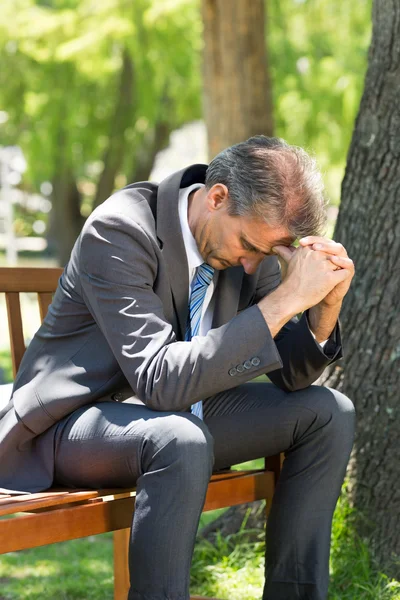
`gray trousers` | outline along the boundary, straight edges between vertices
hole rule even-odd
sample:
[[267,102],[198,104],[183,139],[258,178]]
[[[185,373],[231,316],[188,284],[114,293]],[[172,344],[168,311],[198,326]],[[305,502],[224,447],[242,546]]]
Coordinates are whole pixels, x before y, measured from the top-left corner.
[[137,485],[136,509],[133,518],[129,559],[131,582],[128,600],[189,600],[189,574],[195,538],[209,480],[213,470],[248,460],[284,452],[286,456],[267,525],[266,574],[263,600],[322,600],[327,598],[331,525],[333,512],[340,492],[353,441],[354,425],[354,409],[350,400],[337,391],[316,386],[288,394],[269,383],[249,383],[209,398],[204,403],[204,422],[187,412],[157,412],[140,405],[112,402],[99,403],[78,409],[43,435],[55,434],[55,483],[80,487],[125,487]]

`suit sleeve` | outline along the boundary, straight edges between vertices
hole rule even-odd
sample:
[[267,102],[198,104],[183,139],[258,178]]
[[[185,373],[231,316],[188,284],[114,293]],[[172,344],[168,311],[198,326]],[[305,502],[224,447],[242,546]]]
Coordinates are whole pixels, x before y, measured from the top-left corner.
[[161,255],[157,244],[142,228],[122,214],[102,215],[89,218],[81,236],[80,265],[82,295],[94,319],[101,330],[132,389],[145,404],[155,410],[185,410],[193,403],[249,380],[260,374],[278,369],[282,364],[274,342],[257,306],[250,307],[221,327],[212,330],[205,336],[196,336],[189,342],[177,341],[172,327],[165,317],[161,300],[153,290]]
[[[312,334],[309,326],[308,311],[304,311],[300,318],[295,317],[286,323],[275,338],[275,343],[282,361],[282,367],[267,374],[270,380],[279,387],[287,391],[295,391],[307,387],[317,380],[327,366],[342,357],[342,346],[339,322],[335,327],[323,349]],[[269,257],[264,260],[262,265],[254,302],[257,302],[270,293],[281,283],[281,274],[279,262],[276,257]]]

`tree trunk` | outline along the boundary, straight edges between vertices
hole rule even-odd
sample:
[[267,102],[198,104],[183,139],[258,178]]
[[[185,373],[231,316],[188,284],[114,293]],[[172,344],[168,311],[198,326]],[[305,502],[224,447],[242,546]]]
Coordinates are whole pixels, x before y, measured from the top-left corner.
[[85,220],[80,213],[81,195],[78,189],[76,181],[70,169],[66,169],[64,173],[58,173],[53,180],[53,206],[50,216],[49,249],[52,254],[56,254],[58,261],[61,266],[65,265],[69,259],[72,248],[81,230]]
[[[204,30],[203,70],[204,86],[204,108],[208,138],[209,156],[213,157],[224,148],[258,134],[271,135],[273,131],[272,99],[265,30],[266,12],[264,0],[202,0],[202,11]],[[218,520],[214,528],[210,526],[201,534],[212,540],[215,528],[229,534],[239,529],[251,510],[251,528],[260,530],[264,527],[265,515],[259,508],[259,504],[246,504],[229,508]]]
[[344,245],[356,265],[356,276],[344,304],[341,320],[345,338],[345,358],[339,366],[334,366],[325,376],[325,383],[342,391],[355,402],[358,423],[355,446],[350,466],[351,497],[362,518],[358,522],[358,532],[370,540],[370,545],[380,565],[396,578],[400,578],[400,563],[395,564],[392,559],[400,554],[400,492],[398,482],[400,478],[400,397],[400,289],[399,285],[400,263],[400,4],[391,0],[375,0],[373,11],[373,34],[364,91],[349,153],[345,176],[342,187],[342,199],[334,237]]
[[168,146],[169,138],[171,131],[170,125],[164,121],[157,121],[155,125],[146,134],[135,155],[131,171],[128,178],[128,183],[148,180],[154,163],[155,158],[158,152],[162,150]]
[[257,134],[271,135],[273,128],[271,90],[265,36],[265,2],[261,0],[202,0],[202,11],[204,27],[204,105],[210,155],[213,156],[223,149]]
[[116,100],[114,116],[111,121],[108,144],[103,159],[104,167],[99,179],[94,200],[93,209],[108,198],[114,190],[114,186],[115,178],[123,162],[125,145],[125,131],[128,125],[132,120],[132,115],[134,103],[133,95],[134,75],[134,70],[132,60],[126,49],[123,54],[123,61],[118,92]]

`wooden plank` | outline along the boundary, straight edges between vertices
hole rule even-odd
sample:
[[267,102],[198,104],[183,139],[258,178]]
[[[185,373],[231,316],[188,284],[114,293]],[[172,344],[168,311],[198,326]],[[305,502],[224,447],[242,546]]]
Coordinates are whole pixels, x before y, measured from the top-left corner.
[[274,477],[272,473],[263,471],[255,474],[245,475],[239,479],[241,480],[229,479],[209,484],[203,511],[207,511],[268,498],[272,497],[274,490]]
[[59,278],[64,270],[60,268],[38,268],[12,267],[0,267],[0,292],[46,292],[53,293],[57,287]]
[[52,301],[53,295],[52,293],[48,292],[39,292],[38,294],[38,298],[40,317],[41,321],[43,321],[48,311],[48,309]]
[[[5,515],[22,512],[30,512],[45,508],[49,508],[77,502],[89,501],[107,496],[113,496],[118,499],[134,493],[136,488],[101,490],[77,490],[59,489],[55,488],[43,492],[32,494],[25,494],[18,496],[0,495],[0,516]],[[236,480],[242,477],[251,474],[262,473],[265,471],[256,470],[252,471],[233,471],[220,474],[216,474],[212,476],[211,482],[231,480]]]
[[122,489],[103,490],[63,491],[42,492],[41,493],[4,498],[0,499],[0,516],[23,512],[30,512],[45,508],[52,508],[77,502],[90,501],[94,499],[100,499],[111,496],[115,498],[125,497],[133,493],[135,489]]
[[6,300],[10,338],[10,344],[13,372],[13,376],[15,377],[25,351],[25,346],[23,332],[21,311],[19,294],[15,292],[5,292]]
[[[135,496],[120,499],[75,506],[26,515],[0,521],[0,552],[2,553],[64,541],[130,527],[135,501]],[[269,472],[262,472],[256,474],[210,482],[205,503],[204,510],[210,510],[262,499],[272,495],[273,489],[273,474]]]
[[130,528],[115,531],[113,536],[114,540],[114,600],[126,600],[129,590],[130,584],[130,580],[128,559],[128,555],[130,539]]
[[130,525],[134,508],[135,498],[131,497],[117,500],[68,507],[53,511],[25,515],[0,521],[0,552],[5,553],[79,538],[125,528]]

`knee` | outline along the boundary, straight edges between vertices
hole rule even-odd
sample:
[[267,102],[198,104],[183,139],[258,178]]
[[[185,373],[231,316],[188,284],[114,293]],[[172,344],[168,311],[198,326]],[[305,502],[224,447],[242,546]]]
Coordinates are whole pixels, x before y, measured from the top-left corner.
[[342,447],[345,453],[353,444],[355,425],[355,409],[352,401],[344,394],[334,389],[327,387],[311,386],[312,394],[311,402],[314,403],[312,407],[316,414],[319,425],[325,428],[326,434],[334,445],[338,448]]
[[194,471],[198,475],[203,474],[208,480],[211,475],[214,461],[214,455],[213,451],[214,441],[212,436],[204,422],[189,413],[177,413],[179,414],[165,415],[153,420],[146,432],[142,457],[145,466],[145,470],[157,468],[166,464],[172,464],[181,471]]
[[327,387],[321,389],[325,390],[324,395],[324,402],[326,405],[326,410],[330,418],[335,424],[337,423],[339,427],[347,424],[350,429],[354,429],[355,417],[355,410],[353,402],[345,395],[343,393],[331,388]]

